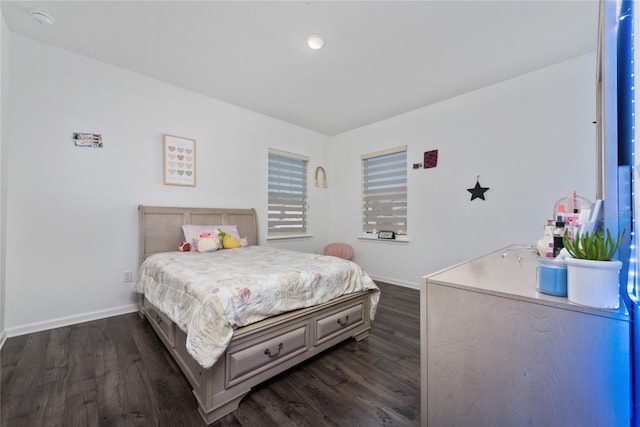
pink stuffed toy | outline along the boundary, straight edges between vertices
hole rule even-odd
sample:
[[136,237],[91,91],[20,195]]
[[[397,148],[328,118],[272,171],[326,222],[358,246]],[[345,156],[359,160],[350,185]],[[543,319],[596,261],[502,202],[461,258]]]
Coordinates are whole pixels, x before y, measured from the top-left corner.
[[196,251],[201,252],[212,252],[217,250],[220,244],[220,240],[218,236],[211,232],[205,231],[207,232],[203,232],[198,236],[196,236],[195,241]]

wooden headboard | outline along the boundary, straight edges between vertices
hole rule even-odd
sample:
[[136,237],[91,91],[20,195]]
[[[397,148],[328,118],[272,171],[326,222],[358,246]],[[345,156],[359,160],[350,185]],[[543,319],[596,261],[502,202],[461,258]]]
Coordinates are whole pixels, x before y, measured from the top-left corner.
[[141,263],[150,255],[161,252],[177,251],[178,245],[185,239],[181,226],[185,224],[208,225],[236,225],[241,237],[246,237],[250,245],[258,245],[257,222],[256,209],[197,208],[181,207],[169,207],[147,206],[138,206],[140,228],[139,233],[139,262]]

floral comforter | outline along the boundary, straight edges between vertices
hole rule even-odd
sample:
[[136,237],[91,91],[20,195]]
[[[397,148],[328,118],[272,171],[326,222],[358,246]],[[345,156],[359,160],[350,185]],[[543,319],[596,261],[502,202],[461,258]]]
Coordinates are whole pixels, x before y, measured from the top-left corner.
[[187,352],[205,368],[211,367],[224,352],[232,337],[234,328],[245,326],[278,314],[323,303],[342,295],[372,289],[377,291],[371,293],[371,319],[375,314],[379,298],[379,290],[371,278],[355,263],[334,257],[276,249],[265,246],[252,246],[234,249],[219,250],[211,253],[179,252],[158,253],[147,258],[141,266],[133,286],[136,292],[143,293],[150,302],[164,313],[187,334]]

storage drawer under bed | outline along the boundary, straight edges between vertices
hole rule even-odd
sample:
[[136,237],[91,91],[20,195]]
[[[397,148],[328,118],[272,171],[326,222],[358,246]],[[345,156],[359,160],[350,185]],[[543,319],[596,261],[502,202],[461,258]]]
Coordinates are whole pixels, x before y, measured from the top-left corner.
[[307,351],[307,324],[303,324],[298,327],[243,349],[236,351],[232,350],[228,352],[227,359],[227,384],[230,386],[242,381],[246,378],[257,374],[294,357],[299,354]]
[[146,298],[144,301],[144,307],[146,315],[152,326],[166,343],[171,347],[175,347],[175,336],[174,325],[172,321],[152,305]]
[[326,341],[342,333],[359,325],[363,322],[364,315],[363,311],[364,307],[362,303],[346,308],[322,318],[318,319],[315,324],[316,336],[316,341],[314,345],[316,345]]

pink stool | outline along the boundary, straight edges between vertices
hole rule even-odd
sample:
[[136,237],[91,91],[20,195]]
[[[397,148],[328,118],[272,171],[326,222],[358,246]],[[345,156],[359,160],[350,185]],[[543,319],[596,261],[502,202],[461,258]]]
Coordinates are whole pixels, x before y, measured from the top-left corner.
[[350,260],[353,258],[353,251],[352,247],[348,244],[344,243],[330,243],[324,247],[324,255],[328,255],[338,257],[343,259]]

